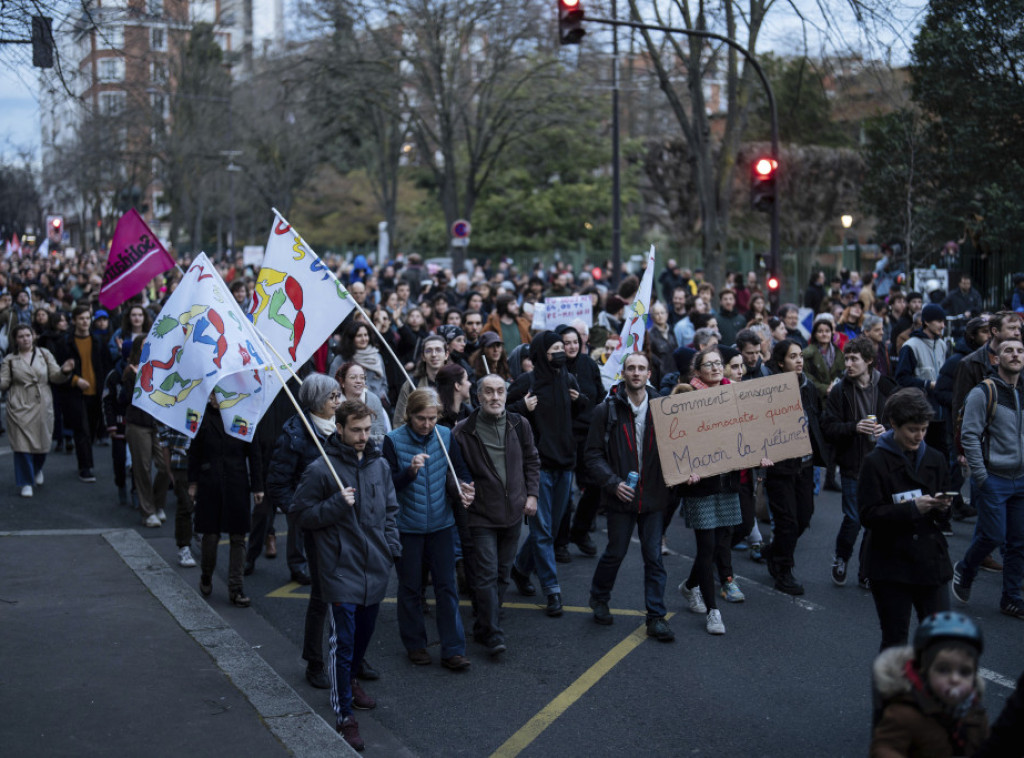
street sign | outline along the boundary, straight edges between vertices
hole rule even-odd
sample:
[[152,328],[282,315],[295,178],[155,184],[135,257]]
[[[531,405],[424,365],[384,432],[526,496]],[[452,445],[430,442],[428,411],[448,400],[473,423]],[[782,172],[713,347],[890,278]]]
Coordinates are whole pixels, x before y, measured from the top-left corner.
[[464,219],[458,219],[452,223],[451,230],[451,236],[455,239],[464,239],[469,237],[471,232],[471,225],[469,221]]
[[451,240],[451,247],[468,247],[469,243],[469,237],[453,237]]

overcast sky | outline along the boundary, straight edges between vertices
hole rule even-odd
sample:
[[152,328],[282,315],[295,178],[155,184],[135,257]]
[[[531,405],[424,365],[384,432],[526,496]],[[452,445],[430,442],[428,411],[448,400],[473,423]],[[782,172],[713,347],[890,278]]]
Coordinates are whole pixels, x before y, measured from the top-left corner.
[[[878,27],[877,39],[867,40],[857,24],[847,3],[840,0],[792,0],[791,6],[777,3],[768,16],[762,32],[759,47],[762,52],[793,53],[803,51],[806,30],[807,47],[813,56],[823,49],[833,52],[840,49],[861,51],[866,57],[887,58],[897,65],[907,62],[909,46],[927,5],[921,0],[896,0],[887,5],[884,19]],[[4,52],[4,65],[0,73],[0,154],[9,159],[26,147],[38,152],[39,139],[38,80],[35,70],[30,67],[31,51],[29,46],[9,46]],[[839,31],[825,36],[818,30],[824,26],[820,10],[822,6],[833,16],[834,28]],[[805,10],[810,23],[805,30],[792,6]]]

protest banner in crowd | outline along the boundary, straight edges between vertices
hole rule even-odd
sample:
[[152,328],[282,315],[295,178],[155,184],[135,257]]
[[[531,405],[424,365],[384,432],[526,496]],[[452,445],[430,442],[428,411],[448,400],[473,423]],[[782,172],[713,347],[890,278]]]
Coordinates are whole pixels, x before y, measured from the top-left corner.
[[651,401],[650,405],[665,482],[670,485],[686,482],[692,473],[705,477],[740,469],[756,467],[765,456],[774,462],[812,454],[811,441],[800,397],[798,377],[795,373],[785,373],[767,377],[669,396]]
[[568,325],[578,318],[588,325],[592,324],[592,302],[589,295],[561,297],[547,298],[544,302],[535,304],[531,328],[536,331],[552,330],[561,325]]

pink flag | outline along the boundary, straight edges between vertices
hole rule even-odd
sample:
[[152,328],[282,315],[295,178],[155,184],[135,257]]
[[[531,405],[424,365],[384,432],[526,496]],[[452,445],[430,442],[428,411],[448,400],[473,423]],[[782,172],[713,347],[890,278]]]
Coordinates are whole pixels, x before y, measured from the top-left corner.
[[100,303],[107,309],[113,309],[134,295],[142,291],[147,283],[155,276],[175,266],[175,262],[136,210],[132,208],[120,218],[116,227],[99,296]]

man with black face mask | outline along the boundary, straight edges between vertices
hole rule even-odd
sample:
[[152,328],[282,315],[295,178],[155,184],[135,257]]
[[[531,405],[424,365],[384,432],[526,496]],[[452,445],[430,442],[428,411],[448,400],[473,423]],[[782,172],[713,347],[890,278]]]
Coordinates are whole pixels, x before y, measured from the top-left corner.
[[547,599],[546,614],[559,617],[562,613],[561,593],[557,575],[554,546],[554,536],[568,507],[577,448],[573,433],[573,419],[588,408],[588,397],[580,391],[576,378],[567,372],[564,344],[560,335],[552,331],[545,331],[535,336],[530,345],[530,355],[534,369],[521,375],[508,391],[509,409],[526,417],[531,424],[540,458],[540,490],[537,512],[529,521],[529,535],[512,565],[511,576],[523,596],[536,595],[536,589],[530,580],[530,572],[536,571]]

